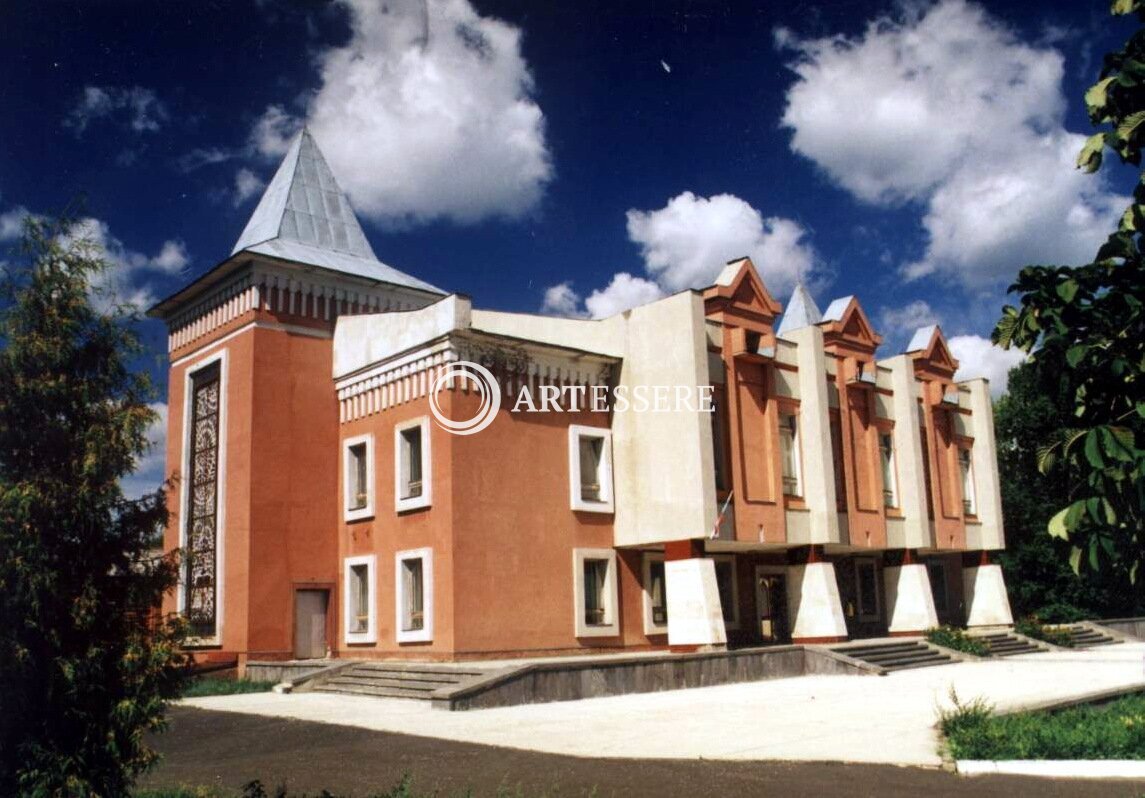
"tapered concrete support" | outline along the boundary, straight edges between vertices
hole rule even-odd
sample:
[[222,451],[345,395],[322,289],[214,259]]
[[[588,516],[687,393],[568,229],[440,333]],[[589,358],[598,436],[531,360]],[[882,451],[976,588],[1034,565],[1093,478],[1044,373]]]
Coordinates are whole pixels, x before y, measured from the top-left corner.
[[847,639],[847,631],[833,563],[827,562],[813,562],[788,568],[787,585],[789,612],[792,622],[792,638],[794,643],[834,642]]
[[927,570],[925,564],[916,563],[883,568],[888,620],[888,633],[892,635],[917,634],[938,626],[938,620]]
[[966,626],[971,627],[980,626],[1013,625],[1013,619],[1001,567],[995,564],[985,564],[975,567],[963,567],[963,579],[964,599],[967,609]]
[[665,566],[668,618],[668,641],[670,646],[695,646],[705,650],[726,648],[727,639],[713,561],[705,557],[666,561]]

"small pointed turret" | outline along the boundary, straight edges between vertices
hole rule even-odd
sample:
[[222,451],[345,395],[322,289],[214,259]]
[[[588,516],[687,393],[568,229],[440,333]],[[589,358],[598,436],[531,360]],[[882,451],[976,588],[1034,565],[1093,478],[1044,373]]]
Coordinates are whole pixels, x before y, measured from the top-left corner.
[[444,293],[435,287],[378,261],[345,194],[340,188],[311,134],[304,128],[294,140],[234,247],[232,254],[247,251],[295,262],[307,264],[416,289]]
[[819,323],[822,318],[820,310],[802,282],[796,284],[783,316],[776,330],[776,334],[780,335],[804,327]]

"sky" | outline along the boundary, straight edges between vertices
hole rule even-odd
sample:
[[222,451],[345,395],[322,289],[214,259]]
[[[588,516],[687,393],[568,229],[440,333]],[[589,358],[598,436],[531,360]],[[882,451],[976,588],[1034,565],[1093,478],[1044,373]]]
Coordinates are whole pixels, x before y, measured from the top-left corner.
[[[306,123],[356,210],[380,260],[440,287],[469,295],[477,307],[584,317],[602,317],[680,290],[710,285],[726,260],[749,254],[780,303],[802,279],[822,308],[834,297],[855,293],[884,340],[880,356],[896,355],[919,325],[940,323],[965,376],[988,376],[997,396],[1020,355],[990,346],[989,334],[1018,270],[1028,263],[1078,264],[1090,260],[1127,203],[1137,170],[1112,163],[1093,177],[1072,166],[1090,126],[1081,101],[1106,52],[1125,41],[1132,23],[1110,19],[1107,2],[704,2],[551,2],[459,0],[276,0],[171,2],[6,0],[0,9],[0,248],[13,244],[25,215],[71,213],[114,266],[103,280],[108,293],[144,309],[225,260],[298,127]],[[164,415],[166,341],[160,321],[139,325],[160,394],[154,408]],[[162,472],[163,428],[156,424],[154,452],[140,464],[138,486]]]

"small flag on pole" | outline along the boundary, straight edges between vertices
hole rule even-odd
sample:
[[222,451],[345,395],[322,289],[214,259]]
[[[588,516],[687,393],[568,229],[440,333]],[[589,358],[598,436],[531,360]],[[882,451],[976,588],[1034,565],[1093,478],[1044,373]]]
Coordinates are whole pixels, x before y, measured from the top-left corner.
[[728,495],[719,511],[716,521],[708,539],[716,540],[720,534],[720,529],[734,494],[734,489]]

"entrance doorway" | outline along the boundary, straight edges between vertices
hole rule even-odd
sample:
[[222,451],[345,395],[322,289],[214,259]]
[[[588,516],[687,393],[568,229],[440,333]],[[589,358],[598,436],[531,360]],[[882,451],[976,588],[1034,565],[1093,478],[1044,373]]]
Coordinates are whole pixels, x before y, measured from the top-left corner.
[[327,616],[329,600],[329,591],[324,589],[303,589],[295,591],[294,652],[294,656],[299,659],[313,659],[325,657],[327,652]]
[[789,640],[786,592],[786,578],[781,569],[770,569],[765,566],[757,566],[755,573],[757,618],[760,637],[763,643],[781,643]]

